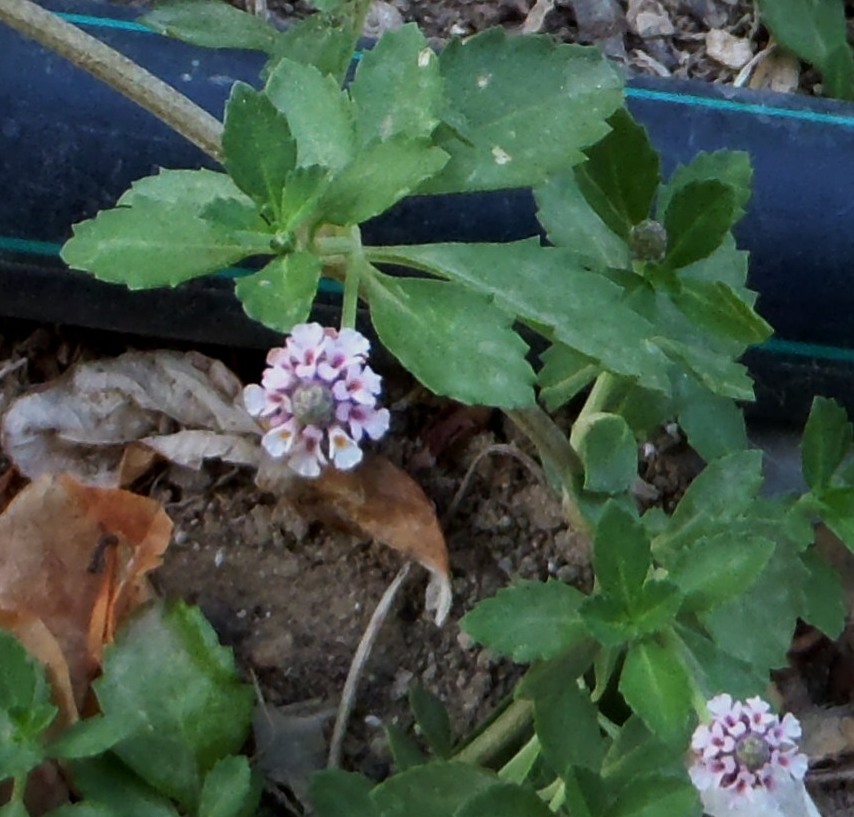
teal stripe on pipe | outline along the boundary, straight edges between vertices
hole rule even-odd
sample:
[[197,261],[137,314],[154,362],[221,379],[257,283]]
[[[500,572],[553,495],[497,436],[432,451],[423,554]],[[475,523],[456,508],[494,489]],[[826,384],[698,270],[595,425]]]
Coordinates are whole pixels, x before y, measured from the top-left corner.
[[149,28],[133,21],[71,13],[58,13],[57,16],[69,22],[79,26],[114,29],[130,31],[139,33],[154,34],[157,33]]

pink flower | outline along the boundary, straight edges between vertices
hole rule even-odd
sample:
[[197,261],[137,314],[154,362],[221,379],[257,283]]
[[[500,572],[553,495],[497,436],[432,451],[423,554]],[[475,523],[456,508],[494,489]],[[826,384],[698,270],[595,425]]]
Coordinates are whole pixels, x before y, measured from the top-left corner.
[[362,460],[359,444],[365,436],[377,440],[389,429],[389,410],[375,407],[381,388],[381,378],[366,365],[370,342],[353,329],[334,330],[312,323],[295,326],[284,347],[272,349],[267,356],[268,367],[263,373],[261,385],[253,384],[244,389],[244,403],[249,414],[259,419],[266,430],[261,443],[271,456],[285,459],[290,468],[305,477],[317,477],[328,464],[342,470],[350,470]]
[[805,803],[802,796],[808,799],[802,783],[808,764],[806,756],[798,751],[797,740],[801,733],[800,723],[789,713],[782,720],[770,712],[770,705],[756,696],[741,703],[725,693],[710,700],[707,705],[712,718],[710,723],[699,725],[692,736],[691,745],[694,759],[688,771],[692,781],[701,794],[706,811],[711,814],[785,815],[789,813],[791,802]]

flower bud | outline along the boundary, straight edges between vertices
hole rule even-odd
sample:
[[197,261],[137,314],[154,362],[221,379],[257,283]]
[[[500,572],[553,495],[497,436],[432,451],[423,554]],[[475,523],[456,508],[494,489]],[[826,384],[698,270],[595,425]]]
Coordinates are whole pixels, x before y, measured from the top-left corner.
[[664,258],[667,248],[667,234],[663,225],[658,221],[651,219],[647,219],[633,226],[630,232],[629,243],[632,258],[639,261],[655,262],[660,261]]

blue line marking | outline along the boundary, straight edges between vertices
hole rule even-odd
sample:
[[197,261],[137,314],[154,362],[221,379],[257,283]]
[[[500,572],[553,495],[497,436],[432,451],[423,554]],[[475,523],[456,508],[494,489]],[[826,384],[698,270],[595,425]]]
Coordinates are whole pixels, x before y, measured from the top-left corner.
[[854,128],[854,115],[849,115],[803,110],[788,109],[759,104],[697,96],[672,92],[657,91],[649,89],[626,87],[625,94],[629,98],[689,106],[742,114],[791,119],[809,122]]
[[56,15],[69,22],[78,25],[83,26],[131,31],[138,33],[155,34],[156,32],[149,28],[136,22],[105,17],[100,17],[88,15],[71,13],[59,13]]

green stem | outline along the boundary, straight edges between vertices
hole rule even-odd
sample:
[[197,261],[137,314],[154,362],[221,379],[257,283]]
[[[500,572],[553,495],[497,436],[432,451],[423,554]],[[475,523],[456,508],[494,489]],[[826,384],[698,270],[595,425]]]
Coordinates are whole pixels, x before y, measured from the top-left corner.
[[454,759],[462,762],[479,765],[489,765],[525,737],[531,728],[533,717],[533,704],[526,700],[518,700],[513,702],[479,735],[455,754]]
[[156,116],[216,160],[222,161],[222,125],[218,120],[167,84],[112,48],[29,0],[0,0],[0,20],[55,52],[109,85]]
[[540,752],[540,741],[536,734],[498,771],[498,776],[505,781],[520,784],[524,781],[530,772]]
[[619,378],[609,372],[601,372],[597,378],[575,422],[577,422],[589,416],[594,413],[605,410],[609,401],[615,392],[622,384]]
[[359,288],[362,267],[365,262],[360,256],[355,255],[350,257],[349,261],[346,266],[346,271],[344,281],[344,288],[340,328],[355,328],[358,304]]
[[564,434],[549,415],[538,406],[533,408],[505,410],[511,420],[535,445],[542,463],[556,474],[561,484],[563,492],[563,508],[568,520],[575,531],[585,534],[589,533],[589,524],[580,509],[575,486],[576,479],[583,475],[583,464]]

